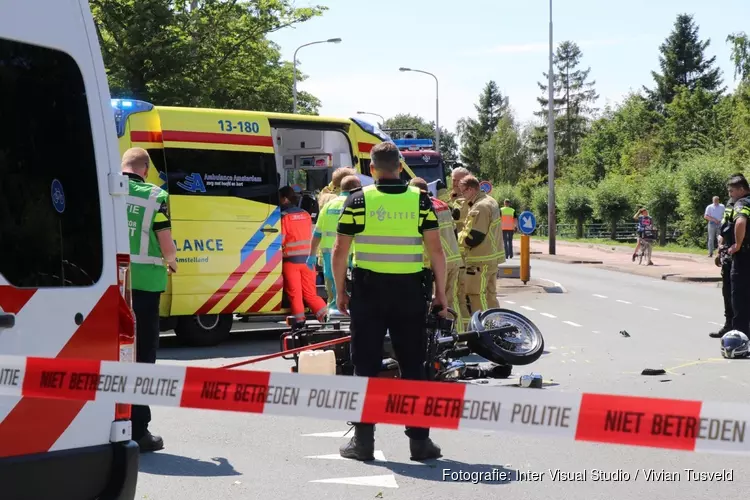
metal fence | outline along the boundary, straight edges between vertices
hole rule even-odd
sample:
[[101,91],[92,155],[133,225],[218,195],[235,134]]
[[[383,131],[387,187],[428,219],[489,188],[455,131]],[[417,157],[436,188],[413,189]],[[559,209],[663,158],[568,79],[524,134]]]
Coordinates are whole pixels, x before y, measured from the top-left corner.
[[[583,238],[588,239],[592,239],[596,238],[607,239],[611,239],[611,225],[600,223],[583,224]],[[626,242],[635,242],[637,238],[636,233],[637,223],[619,223],[616,227],[616,240]],[[576,238],[576,224],[557,224],[556,229],[557,236],[563,238]],[[675,242],[680,235],[680,232],[675,225],[667,225],[666,242]],[[544,224],[540,224],[535,231],[534,235],[544,237],[548,236],[548,225]]]

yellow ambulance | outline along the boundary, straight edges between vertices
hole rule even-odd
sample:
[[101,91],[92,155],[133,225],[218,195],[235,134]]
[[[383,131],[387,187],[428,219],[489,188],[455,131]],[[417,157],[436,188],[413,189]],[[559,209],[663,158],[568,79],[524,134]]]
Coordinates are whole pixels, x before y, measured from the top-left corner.
[[[215,345],[226,339],[230,333],[235,315],[264,317],[273,320],[282,319],[288,311],[281,274],[279,187],[289,184],[301,194],[303,205],[330,182],[332,170],[351,166],[364,175],[369,175],[370,151],[375,144],[392,140],[375,126],[361,120],[263,112],[157,106],[143,101],[112,99],[121,154],[130,147],[142,147],[149,152],[152,162],[148,181],[168,190],[173,237],[178,251],[179,272],[171,276],[169,286],[161,300],[162,331],[174,329],[180,340],[189,345]],[[401,163],[410,178],[413,174],[406,164]]]

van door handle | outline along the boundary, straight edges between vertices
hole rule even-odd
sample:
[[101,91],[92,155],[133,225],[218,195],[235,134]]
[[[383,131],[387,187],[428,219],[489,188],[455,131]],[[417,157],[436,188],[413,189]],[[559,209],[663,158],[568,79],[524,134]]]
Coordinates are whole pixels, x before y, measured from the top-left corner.
[[13,328],[15,325],[15,315],[6,313],[0,313],[0,329],[4,329]]
[[265,227],[260,230],[264,232],[274,233],[278,233],[279,231],[278,229],[270,227]]

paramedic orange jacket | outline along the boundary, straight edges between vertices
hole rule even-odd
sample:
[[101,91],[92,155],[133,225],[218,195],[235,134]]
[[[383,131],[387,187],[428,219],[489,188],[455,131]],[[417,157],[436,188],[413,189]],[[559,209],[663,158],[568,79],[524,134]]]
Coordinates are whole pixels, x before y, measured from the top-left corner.
[[281,214],[282,250],[283,262],[301,264],[305,264],[311,248],[312,228],[312,220],[310,215],[307,211],[295,206],[283,207]]

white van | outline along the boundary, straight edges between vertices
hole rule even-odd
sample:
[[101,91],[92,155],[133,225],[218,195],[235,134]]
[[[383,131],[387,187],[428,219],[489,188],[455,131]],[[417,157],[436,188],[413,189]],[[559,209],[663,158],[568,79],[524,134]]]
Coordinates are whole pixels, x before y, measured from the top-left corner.
[[[130,304],[126,205],[127,181],[119,172],[119,153],[104,65],[87,0],[0,0],[0,275],[0,369],[3,356],[71,358],[133,362],[135,326]],[[0,498],[11,500],[49,500],[134,499],[140,452],[130,433],[130,405],[0,396]],[[1,382],[13,386],[12,376]]]

